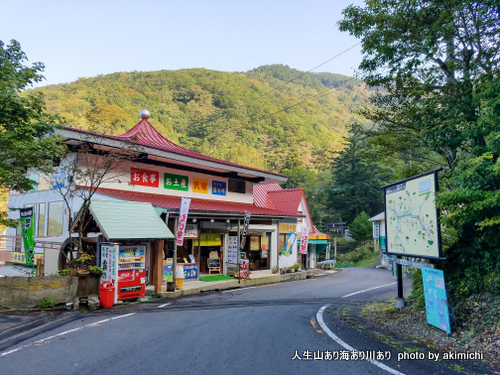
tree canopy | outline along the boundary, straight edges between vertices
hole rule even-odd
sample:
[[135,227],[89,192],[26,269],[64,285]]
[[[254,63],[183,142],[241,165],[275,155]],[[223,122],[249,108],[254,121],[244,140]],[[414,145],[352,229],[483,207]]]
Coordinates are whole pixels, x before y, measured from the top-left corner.
[[399,155],[419,162],[422,169],[443,166],[445,170],[437,200],[445,224],[444,253],[448,260],[438,265],[447,271],[447,280],[454,296],[483,292],[498,293],[500,285],[500,248],[498,240],[500,236],[499,157],[499,107],[498,103],[500,42],[500,9],[498,1],[416,0],[411,2],[398,0],[368,0],[365,7],[350,6],[343,11],[344,18],[339,24],[341,30],[346,31],[362,40],[364,58],[359,68],[368,86],[384,88],[370,99],[373,107],[362,113],[377,125],[366,133],[370,144],[378,148],[381,155]]
[[[7,47],[0,40],[0,188],[8,188],[20,191],[30,190],[36,183],[27,177],[26,171],[30,168],[48,171],[52,168],[52,161],[58,158],[63,149],[54,135],[55,127],[61,122],[57,115],[47,113],[42,93],[36,92],[31,92],[20,96],[20,92],[28,86],[43,79],[40,73],[44,66],[40,63],[35,63],[30,67],[24,65],[27,59],[18,42],[13,40]],[[5,212],[3,212],[0,221],[5,222]]]

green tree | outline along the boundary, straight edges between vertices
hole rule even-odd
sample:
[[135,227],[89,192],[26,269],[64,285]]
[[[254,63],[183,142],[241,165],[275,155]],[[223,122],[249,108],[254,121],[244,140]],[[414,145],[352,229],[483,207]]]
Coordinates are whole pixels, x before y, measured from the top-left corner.
[[[25,66],[26,56],[18,42],[14,40],[7,46],[0,40],[0,174],[0,187],[23,191],[31,190],[34,186],[34,182],[25,174],[30,167],[49,173],[52,169],[52,161],[59,157],[64,148],[54,135],[55,128],[61,121],[58,115],[51,115],[46,112],[44,100],[41,93],[30,92],[20,93],[26,87],[44,79],[40,73],[44,66],[40,63],[35,63],[30,67]],[[1,223],[6,221],[6,213],[2,212],[0,219]]]
[[500,289],[500,201],[500,88],[499,71],[484,76],[474,89],[474,98],[481,110],[478,120],[464,128],[464,135],[469,138],[476,136],[483,137],[485,141],[483,147],[473,143],[464,147],[464,152],[456,167],[445,173],[444,180],[448,188],[437,197],[438,206],[447,214],[442,217],[442,222],[445,226],[449,244],[445,254],[448,260],[440,265],[447,273],[448,284],[453,287],[454,294],[464,296],[487,291],[497,293]]
[[372,224],[369,220],[369,216],[366,212],[362,211],[348,226],[349,234],[355,241],[359,242],[363,242],[368,240],[372,238]]
[[352,135],[347,138],[347,146],[334,161],[332,165],[333,172],[333,186],[330,192],[330,205],[339,214],[342,221],[350,222],[363,211],[367,212],[371,215],[375,215],[383,210],[383,193],[380,187],[385,183],[384,170],[378,163],[365,153],[367,146],[365,138],[361,133],[359,126],[355,125],[352,128]]
[[484,145],[484,137],[467,138],[462,131],[466,124],[477,120],[478,112],[473,100],[473,87],[480,74],[497,70],[499,61],[499,9],[497,0],[476,1],[440,0],[418,0],[409,2],[400,0],[376,0],[367,2],[364,8],[351,5],[343,11],[344,19],[339,24],[341,30],[346,31],[362,40],[364,58],[359,67],[366,83],[373,87],[380,87],[385,90],[372,97],[373,109],[363,113],[371,120],[377,123],[378,127],[372,131],[372,136],[390,152],[413,151],[413,157],[433,160],[433,154],[437,153],[441,158],[441,163],[451,169],[456,165],[462,145],[471,141]]

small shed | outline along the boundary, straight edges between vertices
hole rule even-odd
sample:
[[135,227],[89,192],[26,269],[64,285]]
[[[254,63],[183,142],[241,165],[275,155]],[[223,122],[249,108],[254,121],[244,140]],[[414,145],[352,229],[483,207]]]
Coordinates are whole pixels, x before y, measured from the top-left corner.
[[[147,276],[150,284],[155,285],[155,292],[159,292],[163,281],[162,275],[164,240],[175,238],[171,231],[160,217],[152,203],[109,200],[92,200],[89,207],[89,215],[85,215],[81,210],[77,215],[70,230],[75,231],[78,227],[79,220],[86,220],[83,233],[86,243],[98,242],[96,237],[89,237],[90,232],[102,234],[101,242],[127,243],[142,243],[146,245],[147,251],[146,265],[149,271]],[[95,257],[99,260],[99,250]]]

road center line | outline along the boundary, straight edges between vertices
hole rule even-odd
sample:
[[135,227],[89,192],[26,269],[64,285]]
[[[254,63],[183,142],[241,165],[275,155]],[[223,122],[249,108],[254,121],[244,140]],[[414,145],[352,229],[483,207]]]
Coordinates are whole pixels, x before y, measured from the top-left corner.
[[[337,343],[349,351],[358,351],[346,343],[332,332],[325,323],[323,319],[323,311],[330,305],[326,305],[319,309],[316,315],[316,320],[324,332]],[[388,372],[394,375],[405,375],[405,374],[391,368],[387,366],[382,363],[375,360],[367,359],[367,361]]]
[[171,305],[171,302],[167,303],[157,306],[159,307],[157,308],[163,308],[169,305]]
[[373,287],[368,289],[366,289],[348,294],[341,297],[342,298],[346,298],[351,296],[369,291],[376,289],[398,284],[396,283],[398,282],[394,282],[389,284]]
[[102,323],[135,315],[135,313],[130,313],[128,314],[120,315],[115,317],[106,319],[69,330],[41,339],[35,341],[31,343],[23,345],[8,351],[0,353],[0,357],[6,356],[6,355],[14,353],[31,346],[34,344],[40,344],[55,338],[66,335],[70,333],[76,332],[86,328],[96,327]]

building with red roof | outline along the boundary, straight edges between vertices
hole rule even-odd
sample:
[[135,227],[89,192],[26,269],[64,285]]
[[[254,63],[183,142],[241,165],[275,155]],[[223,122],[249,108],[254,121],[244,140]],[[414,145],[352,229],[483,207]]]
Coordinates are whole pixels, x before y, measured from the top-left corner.
[[[208,258],[217,256],[222,274],[231,273],[241,257],[248,260],[250,270],[273,269],[292,266],[298,260],[296,243],[289,256],[279,256],[290,231],[299,233],[303,226],[310,228],[310,241],[328,238],[316,231],[311,221],[303,189],[282,189],[279,184],[287,180],[287,176],[221,160],[197,153],[175,144],[160,134],[151,123],[146,115],[132,129],[119,136],[94,133],[84,130],[67,127],[58,131],[71,152],[62,162],[56,174],[47,177],[36,171],[29,171],[30,177],[39,184],[36,190],[22,194],[12,192],[9,198],[9,207],[35,207],[34,225],[36,236],[69,236],[70,221],[75,231],[82,214],[77,215],[86,197],[91,193],[93,201],[139,202],[152,205],[173,234],[177,232],[181,198],[191,199],[183,241],[178,247],[170,240],[150,238],[142,239],[148,252],[143,266],[151,270],[147,275],[150,283],[162,281],[161,268],[164,260],[173,258],[174,264],[184,264],[190,271],[185,278],[198,278],[201,273],[209,272]],[[110,226],[134,228],[134,214],[114,218],[111,222],[100,219],[95,214],[86,226],[84,236],[91,244],[96,242],[91,237],[112,232]],[[98,172],[112,157],[132,148],[133,152],[108,171],[98,184],[87,178],[94,170]],[[53,273],[64,264],[65,250],[45,253],[47,273]],[[141,243],[137,233],[130,233],[121,238],[122,243]],[[22,246],[18,241],[11,250],[21,250]],[[11,211],[10,217],[16,219],[19,211]],[[251,220],[245,229],[244,221],[249,214]],[[237,246],[242,242],[244,247],[240,253]],[[10,235],[20,234],[11,229]],[[109,231],[101,223],[107,223]],[[99,241],[110,241],[109,237]]]

